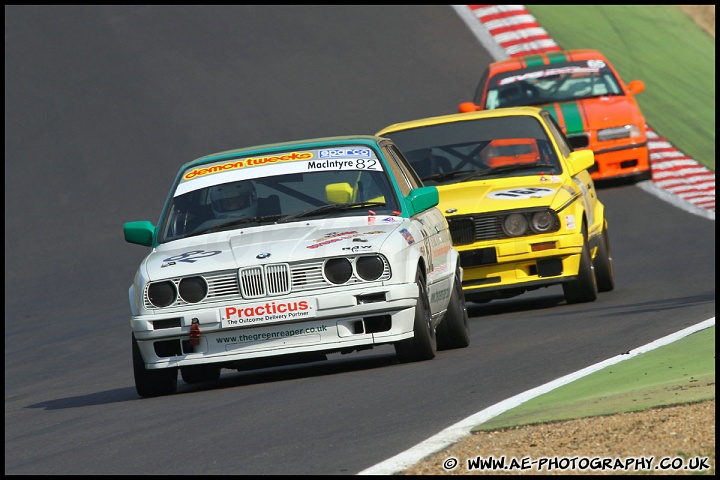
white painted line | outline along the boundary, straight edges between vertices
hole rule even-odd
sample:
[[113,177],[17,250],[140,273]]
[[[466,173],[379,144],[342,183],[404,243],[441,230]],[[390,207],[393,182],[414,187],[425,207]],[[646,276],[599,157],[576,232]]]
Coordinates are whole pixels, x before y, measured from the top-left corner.
[[715,325],[715,317],[667,336],[628,352],[590,366],[586,368],[512,397],[483,410],[449,427],[412,448],[358,473],[358,475],[392,475],[413,466],[424,458],[456,442],[466,436],[470,435],[472,428],[493,418],[536,397],[609,366],[613,365],[674,342],[691,334]]
[[694,205],[685,201],[680,200],[677,196],[661,188],[650,181],[644,181],[636,184],[636,186],[657,197],[683,210],[706,218],[715,221],[714,201],[713,204],[713,210],[708,210]]
[[[358,475],[391,475],[406,469],[417,463],[426,457],[454,443],[470,434],[471,429],[531,399],[604,368],[673,342],[693,333],[715,325],[715,316],[708,320],[657,340],[647,345],[596,364],[574,373],[517,395],[479,412],[449,427],[418,445],[387,460],[358,473]],[[480,17],[499,12],[524,9],[524,6],[494,6],[473,11],[466,5],[452,5],[459,16],[464,20],[483,46],[496,61],[510,57],[504,49],[499,47],[496,40],[482,24]],[[714,207],[714,181],[713,179],[712,212],[680,200],[675,196],[649,181],[639,182],[636,186],[686,211],[715,220]],[[656,142],[655,148],[668,148],[676,151],[669,152],[667,156],[685,156],[664,140]],[[648,131],[648,138],[661,138],[653,131]]]

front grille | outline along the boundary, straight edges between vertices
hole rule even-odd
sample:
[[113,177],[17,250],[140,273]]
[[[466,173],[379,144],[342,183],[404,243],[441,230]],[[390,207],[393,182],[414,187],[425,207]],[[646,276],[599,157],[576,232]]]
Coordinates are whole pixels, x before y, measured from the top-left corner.
[[460,245],[471,244],[480,241],[497,239],[506,237],[502,229],[502,218],[493,213],[486,215],[476,215],[465,217],[453,217],[448,219],[452,240],[454,245]]
[[474,243],[475,234],[474,229],[474,222],[472,218],[466,218],[462,219],[454,219],[449,222],[450,231],[453,243],[456,245],[460,245]]
[[[257,298],[331,288],[341,288],[349,285],[367,283],[353,275],[349,281],[340,286],[333,284],[326,280],[323,274],[324,259],[320,259],[290,264],[273,264],[249,267],[238,270],[231,270],[202,274],[208,285],[208,293],[205,299],[198,303],[191,304],[186,302],[179,297],[176,302],[166,308],[183,307],[191,305],[195,307],[216,302],[247,298]],[[383,273],[377,281],[384,281],[391,278],[390,266],[386,258],[381,255],[384,265]],[[144,294],[144,306],[148,309],[155,309],[148,297],[146,286]],[[174,278],[170,280],[177,286],[182,278]],[[356,257],[348,257],[351,262]]]
[[255,298],[264,295],[265,289],[263,279],[262,271],[261,267],[245,269],[240,270],[239,274],[241,291],[246,298]]
[[257,266],[241,269],[239,270],[240,288],[241,292],[244,298],[256,298],[268,295],[279,295],[289,293],[291,286],[289,272],[290,268],[288,264],[272,264],[264,266]]

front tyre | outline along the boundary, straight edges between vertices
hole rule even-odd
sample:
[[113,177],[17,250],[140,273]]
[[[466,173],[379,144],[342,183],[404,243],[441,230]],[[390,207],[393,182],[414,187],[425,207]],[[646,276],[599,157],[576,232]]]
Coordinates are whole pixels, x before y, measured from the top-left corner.
[[468,347],[470,343],[467,307],[462,289],[460,271],[456,270],[454,281],[454,286],[445,316],[436,330],[438,350],[444,350]]
[[583,223],[583,244],[581,254],[581,259],[578,273],[576,279],[562,284],[563,288],[565,299],[568,304],[591,302],[597,300],[597,293],[598,289],[587,237],[587,228]]
[[598,245],[596,257],[593,261],[594,271],[598,289],[599,292],[606,292],[614,290],[614,270],[607,226],[606,226],[602,234]]
[[133,333],[132,338],[132,351],[133,367],[136,390],[139,396],[146,398],[160,396],[175,393],[177,386],[177,368],[155,369],[157,370],[146,369],[137,341]]
[[423,273],[419,267],[416,276],[416,283],[418,287],[418,294],[417,303],[415,308],[414,329],[414,337],[396,342],[394,346],[399,360],[404,363],[433,359],[436,355],[437,349],[437,341],[435,331],[432,322],[430,307],[426,286]]

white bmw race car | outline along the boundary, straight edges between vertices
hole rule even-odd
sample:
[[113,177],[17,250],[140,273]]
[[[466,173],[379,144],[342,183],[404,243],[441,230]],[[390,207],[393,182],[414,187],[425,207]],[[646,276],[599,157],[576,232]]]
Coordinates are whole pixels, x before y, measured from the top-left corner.
[[327,353],[346,353],[392,343],[401,362],[433,359],[437,350],[466,347],[469,343],[467,312],[461,286],[462,272],[444,215],[436,208],[439,199],[436,187],[424,186],[392,141],[374,136],[344,136],[274,144],[216,153],[183,165],[178,173],[157,225],[144,220],[124,224],[125,241],[152,248],[141,264],[129,289],[134,375],[138,395],[148,397],[175,393],[179,371],[186,384],[218,380],[222,367],[237,370],[326,359]]

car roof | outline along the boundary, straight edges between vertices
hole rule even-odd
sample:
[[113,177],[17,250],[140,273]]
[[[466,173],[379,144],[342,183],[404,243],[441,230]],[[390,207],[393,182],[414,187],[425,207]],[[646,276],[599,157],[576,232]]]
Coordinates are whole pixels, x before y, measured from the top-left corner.
[[349,135],[343,136],[324,137],[275,143],[239,148],[210,154],[196,159],[183,165],[182,169],[188,168],[196,165],[200,165],[224,159],[269,154],[273,152],[286,152],[293,149],[313,149],[351,144],[357,145],[376,146],[382,141],[387,140],[377,136],[369,135]]
[[438,124],[472,120],[484,118],[489,118],[515,116],[539,116],[543,110],[538,107],[524,106],[519,107],[501,108],[490,110],[486,110],[464,113],[458,113],[412,120],[393,124],[384,128],[376,134],[381,136],[385,133],[399,130],[403,130]]
[[562,51],[527,55],[508,59],[491,63],[488,67],[491,75],[501,72],[517,70],[532,66],[543,65],[549,65],[555,63],[561,63],[571,61],[594,60],[603,60],[607,62],[607,58],[598,50],[590,49],[563,50]]

